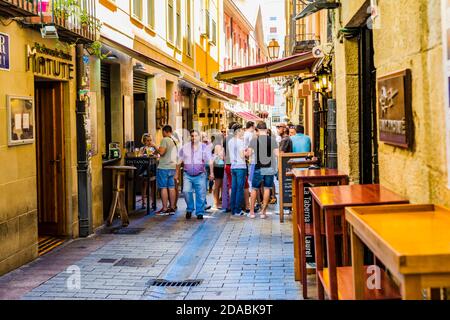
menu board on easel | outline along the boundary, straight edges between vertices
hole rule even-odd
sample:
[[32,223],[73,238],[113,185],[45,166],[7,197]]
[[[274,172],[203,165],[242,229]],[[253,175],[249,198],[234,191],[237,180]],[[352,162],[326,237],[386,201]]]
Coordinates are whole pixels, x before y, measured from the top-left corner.
[[315,155],[312,153],[280,153],[278,161],[279,183],[279,189],[280,199],[279,203],[280,207],[280,220],[283,221],[284,217],[284,210],[292,208],[292,177],[286,175],[292,170],[292,166],[288,163],[290,159],[297,158],[311,158]]

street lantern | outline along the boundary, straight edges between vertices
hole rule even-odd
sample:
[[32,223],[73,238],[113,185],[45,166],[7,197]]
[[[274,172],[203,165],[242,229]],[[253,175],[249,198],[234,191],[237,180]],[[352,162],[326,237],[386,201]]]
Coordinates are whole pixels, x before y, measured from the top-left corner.
[[272,39],[269,44],[268,46],[269,56],[270,59],[273,60],[278,58],[280,50],[280,46],[276,39]]
[[328,74],[324,73],[323,73],[319,75],[319,79],[320,87],[321,89],[326,91],[328,88],[329,83]]

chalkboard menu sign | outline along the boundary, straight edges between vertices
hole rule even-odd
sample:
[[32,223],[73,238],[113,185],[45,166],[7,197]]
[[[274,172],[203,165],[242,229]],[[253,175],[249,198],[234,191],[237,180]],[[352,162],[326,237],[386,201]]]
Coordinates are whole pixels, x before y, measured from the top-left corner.
[[280,201],[280,219],[282,223],[284,220],[284,210],[287,209],[292,208],[292,192],[293,188],[292,184],[293,182],[292,177],[286,175],[292,170],[292,166],[289,164],[289,160],[296,158],[309,158],[313,157],[313,153],[280,153],[278,161],[279,183]]

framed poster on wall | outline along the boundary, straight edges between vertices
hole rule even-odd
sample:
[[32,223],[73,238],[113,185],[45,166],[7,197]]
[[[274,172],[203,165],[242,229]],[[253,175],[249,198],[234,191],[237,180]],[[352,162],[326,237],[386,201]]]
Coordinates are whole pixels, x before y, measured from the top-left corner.
[[411,76],[411,71],[408,69],[386,75],[378,78],[378,90],[377,94],[380,135],[379,141],[402,148],[412,148],[414,133],[412,110],[412,99]]
[[30,97],[13,96],[7,95],[7,118],[8,142],[8,146],[14,146],[34,143],[35,139],[34,109],[34,99]]

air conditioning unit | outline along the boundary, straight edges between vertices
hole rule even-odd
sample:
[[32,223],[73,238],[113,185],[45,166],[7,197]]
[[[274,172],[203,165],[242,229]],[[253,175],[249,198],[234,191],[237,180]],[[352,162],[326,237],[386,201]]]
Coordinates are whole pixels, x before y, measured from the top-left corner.
[[51,39],[57,39],[59,38],[57,30],[55,26],[51,25],[46,25],[48,26],[45,26],[40,29],[42,38]]

